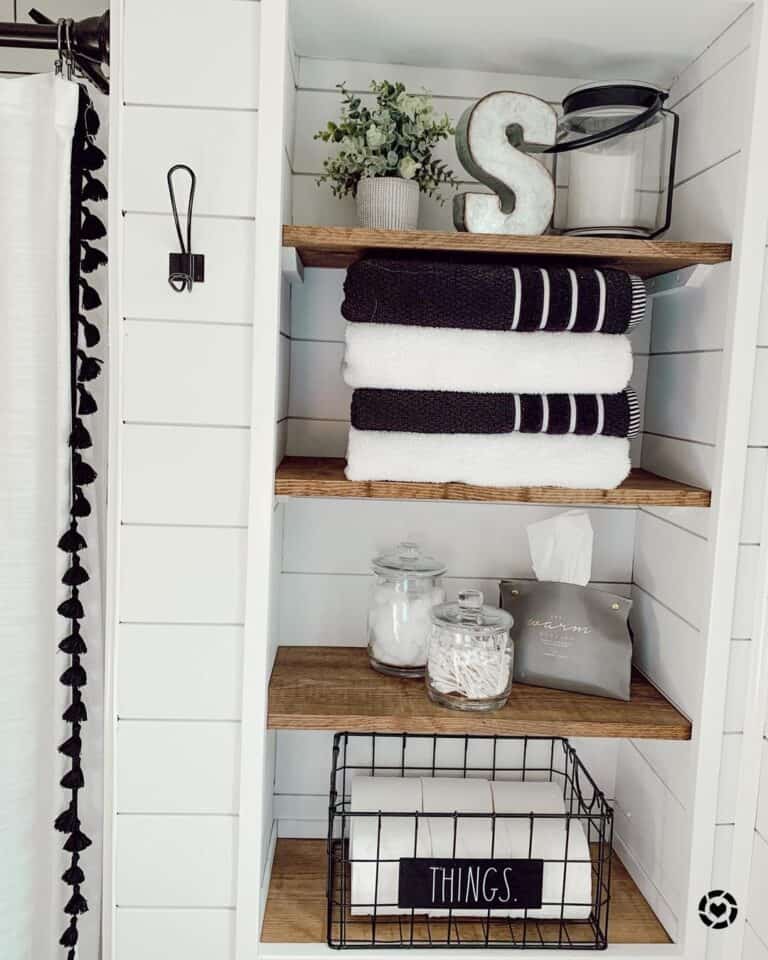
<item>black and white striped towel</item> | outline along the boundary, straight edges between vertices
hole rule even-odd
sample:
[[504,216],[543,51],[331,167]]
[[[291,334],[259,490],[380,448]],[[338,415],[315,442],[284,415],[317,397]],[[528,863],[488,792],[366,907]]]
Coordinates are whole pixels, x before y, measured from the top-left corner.
[[348,267],[341,312],[348,321],[469,329],[528,332],[535,331],[623,334],[645,316],[646,290],[641,278],[614,268],[532,266],[527,264],[511,265],[497,261],[473,262],[467,260],[426,258],[368,257]]
[[358,389],[353,392],[351,411],[351,425],[358,430],[438,434],[499,434],[513,432],[527,433],[593,435],[633,438],[639,433],[640,415],[638,400],[633,390],[629,388],[617,394],[514,394],[372,389]]

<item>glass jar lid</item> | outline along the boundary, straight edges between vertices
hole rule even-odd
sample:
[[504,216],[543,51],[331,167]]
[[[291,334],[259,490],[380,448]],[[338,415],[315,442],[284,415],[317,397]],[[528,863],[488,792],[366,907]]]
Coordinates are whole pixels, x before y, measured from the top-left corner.
[[431,577],[442,575],[446,569],[445,564],[432,557],[425,555],[417,544],[410,542],[402,542],[390,551],[373,558],[372,563],[373,570],[380,575],[390,577],[396,576]]
[[513,617],[506,611],[499,608],[484,604],[483,592],[476,590],[467,590],[459,593],[457,601],[438,605],[432,609],[432,623],[438,627],[449,628],[458,633],[462,632],[476,636],[481,636],[509,630],[513,624]]

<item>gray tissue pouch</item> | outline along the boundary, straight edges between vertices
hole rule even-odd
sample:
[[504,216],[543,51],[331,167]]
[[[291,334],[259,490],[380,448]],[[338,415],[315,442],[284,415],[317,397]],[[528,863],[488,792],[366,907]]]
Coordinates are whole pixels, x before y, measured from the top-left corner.
[[516,682],[624,700],[630,700],[632,645],[627,619],[633,602],[626,598],[592,588],[557,582],[537,582],[510,580],[500,582],[501,607],[511,613],[514,619],[512,634],[514,645],[514,678]]

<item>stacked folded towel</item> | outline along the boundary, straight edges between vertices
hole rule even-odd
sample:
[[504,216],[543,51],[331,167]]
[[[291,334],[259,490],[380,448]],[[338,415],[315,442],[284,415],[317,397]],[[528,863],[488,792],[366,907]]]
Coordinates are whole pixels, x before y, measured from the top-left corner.
[[344,378],[354,388],[346,475],[351,480],[454,481],[490,486],[547,486],[608,488],[618,486],[629,472],[629,441],[640,428],[636,395],[627,387],[632,371],[631,345],[626,332],[645,315],[646,293],[642,280],[617,269],[519,266],[468,261],[372,257],[352,265],[348,270],[342,312],[347,320]]

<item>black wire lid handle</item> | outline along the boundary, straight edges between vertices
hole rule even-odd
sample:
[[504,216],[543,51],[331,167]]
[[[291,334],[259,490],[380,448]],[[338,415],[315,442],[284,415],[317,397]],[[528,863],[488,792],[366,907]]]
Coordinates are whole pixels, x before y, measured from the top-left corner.
[[[196,174],[187,164],[175,164],[168,170],[167,181],[175,227],[181,252],[177,254],[171,253],[169,257],[169,284],[176,292],[191,291],[194,282],[204,282],[204,259],[202,255],[192,254],[191,243],[193,203],[196,187]],[[182,232],[173,181],[173,176],[178,171],[185,171],[189,176],[190,185],[186,218],[186,242]]]

